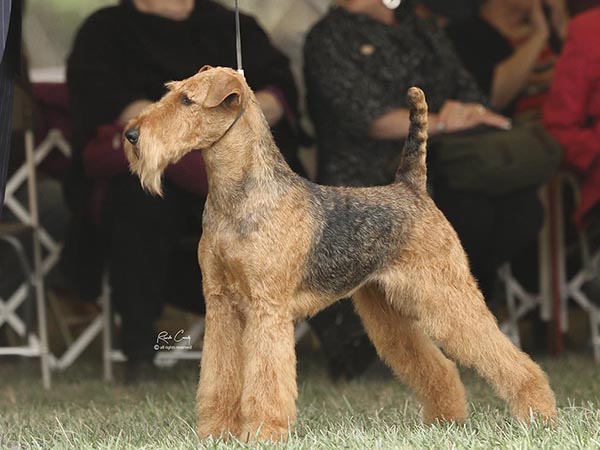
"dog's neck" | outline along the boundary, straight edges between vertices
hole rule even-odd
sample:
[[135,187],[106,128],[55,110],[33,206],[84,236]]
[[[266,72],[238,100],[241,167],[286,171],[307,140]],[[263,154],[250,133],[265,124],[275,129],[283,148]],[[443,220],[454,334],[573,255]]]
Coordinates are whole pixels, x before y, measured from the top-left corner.
[[224,211],[232,211],[243,207],[245,203],[251,202],[256,204],[256,197],[260,198],[263,203],[278,196],[278,192],[292,172],[283,158],[274,141],[269,126],[256,101],[251,99],[240,119],[217,144],[204,151],[204,156],[208,179],[209,192],[207,201],[209,205]]

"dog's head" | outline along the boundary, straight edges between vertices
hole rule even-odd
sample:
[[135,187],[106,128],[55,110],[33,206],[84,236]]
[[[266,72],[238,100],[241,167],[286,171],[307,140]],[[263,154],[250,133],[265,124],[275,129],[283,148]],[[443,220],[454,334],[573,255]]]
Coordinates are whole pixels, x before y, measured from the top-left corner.
[[162,191],[161,186],[162,173],[169,164],[176,162],[188,152],[209,148],[217,142],[226,134],[245,108],[251,96],[251,92],[242,75],[229,68],[204,66],[197,74],[185,80],[166,83],[168,91],[161,100],[146,108],[140,115],[129,122],[124,130],[124,148],[131,170],[139,176],[142,186],[150,192],[161,195]]

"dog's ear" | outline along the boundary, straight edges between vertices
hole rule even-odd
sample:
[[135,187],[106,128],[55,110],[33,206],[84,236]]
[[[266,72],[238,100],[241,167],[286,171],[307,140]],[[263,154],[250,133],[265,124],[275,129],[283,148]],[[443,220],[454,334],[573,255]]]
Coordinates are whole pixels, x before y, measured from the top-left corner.
[[243,88],[239,77],[233,74],[224,71],[222,72],[218,72],[212,79],[211,84],[204,102],[204,106],[208,108],[214,108],[226,102],[230,104],[236,103],[239,104],[241,100],[241,95],[243,91]]
[[201,67],[198,73],[205,72],[205,71],[213,69],[213,66],[207,65],[205,65]]

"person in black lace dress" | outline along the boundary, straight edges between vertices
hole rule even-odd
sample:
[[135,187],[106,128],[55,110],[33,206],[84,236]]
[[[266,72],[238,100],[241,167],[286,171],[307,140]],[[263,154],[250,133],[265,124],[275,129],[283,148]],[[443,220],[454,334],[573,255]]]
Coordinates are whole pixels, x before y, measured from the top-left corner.
[[[397,10],[389,10],[381,0],[348,0],[339,3],[309,32],[304,49],[308,107],[317,133],[318,155],[318,182],[331,185],[367,186],[388,184],[393,180],[409,121],[405,95],[409,87],[418,86],[424,90],[430,110],[429,122],[431,135],[468,129],[483,124],[502,128],[510,126],[508,120],[492,112],[484,106],[487,100],[471,76],[462,65],[445,35],[432,18],[426,17],[424,5],[405,0]],[[477,193],[454,192],[441,182],[437,182],[430,170],[435,201],[456,229],[470,259],[473,271],[486,295],[490,294],[498,265],[507,261],[528,242],[536,238],[542,219],[541,207],[534,190],[493,198]],[[361,372],[375,355],[348,301],[340,302],[311,321],[332,360],[339,360],[335,373],[351,377]]]

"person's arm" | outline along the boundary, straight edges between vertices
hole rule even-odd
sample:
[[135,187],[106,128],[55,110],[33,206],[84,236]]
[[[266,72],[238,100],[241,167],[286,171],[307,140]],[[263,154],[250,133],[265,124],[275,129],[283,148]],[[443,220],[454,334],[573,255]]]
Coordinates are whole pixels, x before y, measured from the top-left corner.
[[562,54],[556,66],[554,79],[543,112],[543,120],[546,127],[551,134],[565,149],[565,160],[568,165],[584,173],[588,171],[600,157],[600,129],[597,125],[595,128],[589,126],[587,104],[594,88],[594,77],[588,57],[589,50],[586,46],[587,35],[577,35],[577,31],[573,26]]
[[280,121],[284,114],[285,110],[282,100],[272,92],[266,89],[255,93],[256,98],[263,112],[267,121],[271,127],[275,126]]
[[570,17],[566,0],[544,0],[545,4],[550,8],[550,16],[551,24],[558,34],[562,41],[566,40],[569,25]]
[[[480,104],[464,103],[450,100],[445,102],[439,114],[429,114],[428,123],[428,132],[430,136],[442,133],[448,133],[468,129],[482,124],[501,129],[510,129],[511,125],[510,120],[489,110]],[[369,130],[369,135],[376,139],[403,139],[408,135],[409,119],[409,112],[405,109],[396,109],[386,113],[372,121]]]
[[[313,120],[331,120],[347,134],[360,138],[368,136],[385,139],[400,139],[406,136],[408,127],[408,114],[404,97],[390,93],[380,81],[375,79],[365,69],[365,65],[350,52],[345,37],[329,23],[320,23],[311,31],[307,37],[304,49],[304,68],[309,107]],[[381,122],[373,122],[379,118]]]
[[77,34],[72,51],[68,59],[67,68],[67,81],[74,120],[79,133],[84,137],[88,137],[95,132],[99,126],[115,122],[128,106],[137,100],[147,98],[136,86],[129,86],[123,76],[123,67],[124,63],[119,52],[122,47],[118,40],[118,34],[114,30],[119,26],[116,15],[114,10],[104,10],[96,13],[87,20]]
[[[487,100],[472,77],[464,67],[450,44],[446,35],[439,30],[430,30],[432,39],[436,39],[438,47],[445,48],[446,53],[445,68],[455,78],[457,100],[447,100],[438,113],[429,113],[428,124],[429,135],[459,131],[483,124],[498,128],[507,129],[511,126],[510,120],[491,111],[483,105]],[[401,139],[407,137],[409,124],[409,114],[407,109],[401,108],[391,110],[372,121],[368,134],[375,139]]]
[[[375,139],[386,140],[397,140],[406,138],[410,122],[408,109],[402,108],[397,108],[383,114],[372,121],[369,127],[369,136]],[[428,134],[432,136],[441,132],[445,131],[446,126],[440,120],[438,114],[429,114],[428,119]]]
[[152,101],[143,99],[138,99],[140,100],[135,100],[127,105],[124,108],[119,115],[118,120],[119,123],[124,125],[132,119],[136,117],[145,109],[153,103]]
[[243,15],[242,32],[242,39],[247,43],[245,49],[247,55],[245,60],[246,64],[245,71],[250,86],[254,89],[257,100],[268,122],[272,127],[276,125],[284,118],[293,121],[297,120],[298,110],[298,96],[294,78],[291,72],[287,57],[273,45],[265,32],[253,18]]
[[516,49],[514,53],[495,67],[492,82],[490,94],[490,103],[493,108],[501,110],[507,107],[521,92],[525,86],[535,66],[540,54],[548,44],[549,35],[550,35],[549,27],[543,12],[541,4],[542,0],[534,0],[534,4],[530,18],[533,29],[532,34],[526,42]]

